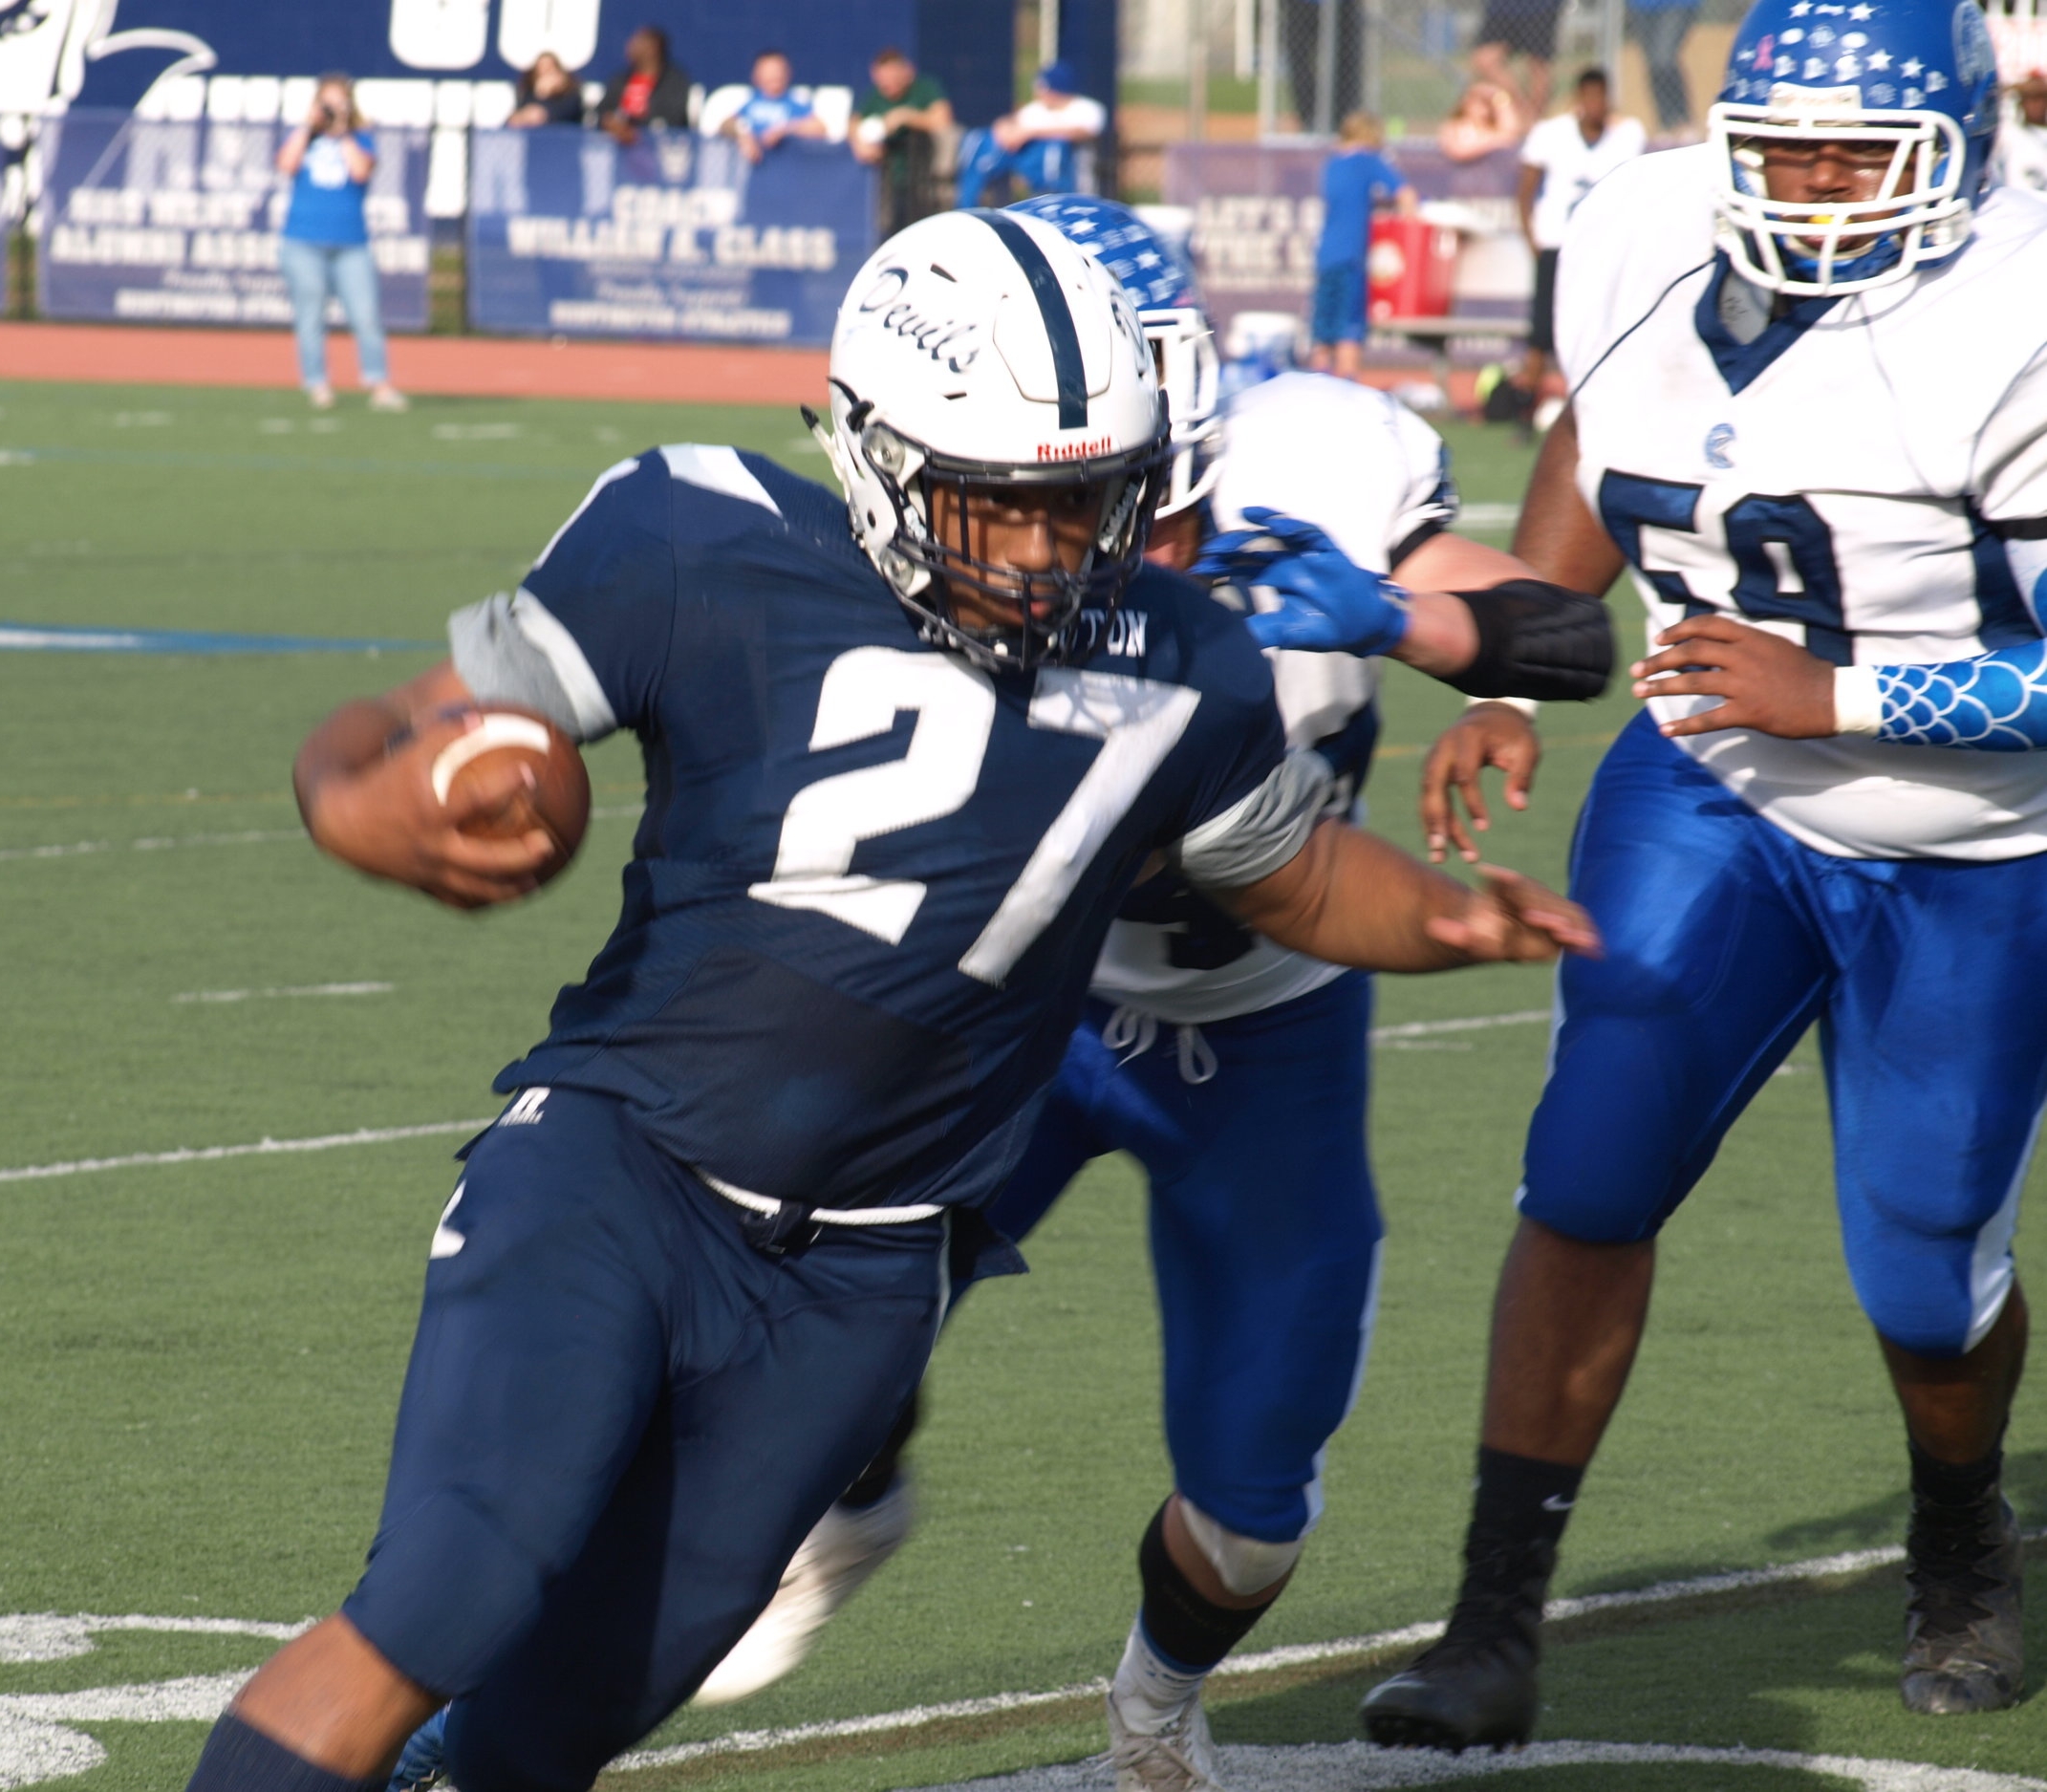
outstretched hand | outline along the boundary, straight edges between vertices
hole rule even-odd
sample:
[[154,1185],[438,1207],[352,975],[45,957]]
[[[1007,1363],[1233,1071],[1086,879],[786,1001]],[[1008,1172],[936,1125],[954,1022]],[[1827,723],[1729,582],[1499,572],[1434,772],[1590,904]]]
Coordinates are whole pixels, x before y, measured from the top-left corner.
[[1248,528],[1225,531],[1212,538],[1189,570],[1196,576],[1224,579],[1245,587],[1267,587],[1280,594],[1280,608],[1248,616],[1246,625],[1261,647],[1374,656],[1389,653],[1402,641],[1409,628],[1408,593],[1384,575],[1357,566],[1315,525],[1262,507],[1245,507]]
[[1562,950],[1595,959],[1603,955],[1603,942],[1595,923],[1583,908],[1516,871],[1481,864],[1475,868],[1484,882],[1460,917],[1435,917],[1425,924],[1429,937],[1459,950],[1475,962],[1552,961]]
[[515,838],[479,838],[463,832],[465,823],[497,811],[534,781],[530,768],[515,762],[465,781],[465,789],[444,805],[433,790],[432,767],[440,753],[482,720],[472,708],[436,716],[394,739],[389,750],[350,773],[322,779],[305,818],[320,848],[367,873],[411,886],[452,907],[473,909],[509,901],[530,893],[558,850],[547,831],[536,830]]
[[1688,617],[1656,637],[1664,650],[1631,666],[1632,693],[1638,698],[1700,695],[1722,698],[1724,702],[1696,715],[1659,724],[1663,735],[1673,738],[1741,727],[1790,740],[1837,734],[1833,666],[1793,642],[1723,615]]
[[[1519,709],[1493,701],[1473,705],[1440,736],[1430,750],[1422,772],[1420,809],[1430,862],[1440,864],[1453,844],[1466,862],[1476,863],[1480,854],[1471,833],[1489,830],[1490,820],[1480,777],[1486,766],[1497,766],[1505,773],[1504,799],[1511,810],[1525,810],[1542,747],[1533,723]],[[1453,792],[1461,796],[1470,815],[1470,830],[1459,812]]]

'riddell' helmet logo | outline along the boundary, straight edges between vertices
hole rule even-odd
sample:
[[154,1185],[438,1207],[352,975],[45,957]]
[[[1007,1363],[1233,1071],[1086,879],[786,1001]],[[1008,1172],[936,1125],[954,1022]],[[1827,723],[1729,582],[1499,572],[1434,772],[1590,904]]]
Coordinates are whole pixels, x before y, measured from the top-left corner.
[[1106,436],[1077,443],[1054,444],[1041,443],[1037,449],[1037,460],[1042,463],[1090,459],[1113,451],[1113,438]]

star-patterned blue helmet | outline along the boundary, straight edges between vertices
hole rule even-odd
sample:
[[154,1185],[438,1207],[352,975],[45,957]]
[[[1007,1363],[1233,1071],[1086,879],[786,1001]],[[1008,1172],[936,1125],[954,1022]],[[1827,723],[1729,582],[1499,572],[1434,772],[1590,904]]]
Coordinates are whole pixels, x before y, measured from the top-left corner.
[[1211,326],[1200,304],[1193,269],[1180,250],[1127,205],[1090,195],[1044,195],[1022,201],[1008,208],[1043,219],[1114,275],[1131,299],[1153,350],[1171,421],[1172,467],[1156,514],[1163,517],[1197,503],[1214,485],[1220,430],[1220,369]]
[[[1725,160],[1716,199],[1720,243],[1742,276],[1767,289],[1797,296],[1843,293],[1889,284],[1955,253],[1967,239],[1983,190],[1997,120],[1995,56],[1979,0],[1759,0],[1737,29],[1725,85],[1708,116],[1712,142]],[[1865,196],[1792,201],[1770,198],[1763,162],[1773,144],[1812,152],[1829,142],[1860,157],[1877,179]]]

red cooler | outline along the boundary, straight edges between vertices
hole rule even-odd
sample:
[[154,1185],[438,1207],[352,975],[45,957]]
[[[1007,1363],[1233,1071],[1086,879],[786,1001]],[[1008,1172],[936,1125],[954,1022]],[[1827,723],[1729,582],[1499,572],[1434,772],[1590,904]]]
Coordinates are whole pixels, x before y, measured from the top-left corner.
[[1436,317],[1450,314],[1458,241],[1456,231],[1414,217],[1378,216],[1372,225],[1368,261],[1368,314],[1373,323],[1395,317]]

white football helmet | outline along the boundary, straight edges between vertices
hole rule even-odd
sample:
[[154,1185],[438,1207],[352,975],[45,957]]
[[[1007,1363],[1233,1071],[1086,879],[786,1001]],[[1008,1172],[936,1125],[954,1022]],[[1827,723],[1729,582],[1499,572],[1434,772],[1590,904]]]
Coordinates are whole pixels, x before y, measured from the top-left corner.
[[[830,354],[832,432],[808,419],[847,494],[853,533],[925,635],[992,670],[1020,670],[1053,657],[1082,605],[1113,606],[1139,566],[1168,458],[1169,427],[1151,352],[1129,301],[1115,279],[1045,222],[998,211],[959,210],[920,220],[884,244],[855,277],[838,314]],[[978,487],[1079,486],[1097,495],[1095,542],[1081,569],[1025,573],[975,556],[966,528],[965,498]],[[990,629],[958,620],[951,594],[964,587],[1017,608],[1016,625]],[[959,539],[940,540],[932,528],[934,489],[951,486]]]

